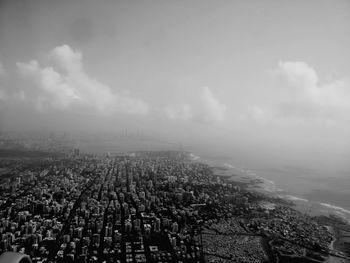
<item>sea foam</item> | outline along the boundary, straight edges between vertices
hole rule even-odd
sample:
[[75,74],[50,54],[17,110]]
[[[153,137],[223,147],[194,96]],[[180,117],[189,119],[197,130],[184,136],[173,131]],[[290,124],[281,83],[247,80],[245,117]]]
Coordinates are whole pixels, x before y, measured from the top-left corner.
[[299,201],[308,202],[308,200],[303,198],[298,197],[291,195],[284,195],[284,199],[285,198],[292,201]]
[[190,153],[190,157],[192,161],[196,161],[196,160],[200,159],[200,156],[198,156],[192,153]]
[[323,206],[337,211],[341,213],[345,213],[350,214],[350,211],[338,206],[333,205],[326,203],[319,203]]

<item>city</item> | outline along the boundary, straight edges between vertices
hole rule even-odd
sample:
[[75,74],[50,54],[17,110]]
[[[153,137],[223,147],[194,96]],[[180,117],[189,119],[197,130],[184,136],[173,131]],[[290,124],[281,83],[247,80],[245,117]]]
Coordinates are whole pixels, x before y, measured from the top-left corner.
[[312,263],[350,263],[350,0],[299,0],[289,1],[267,0],[194,0],[188,1],[166,0],[112,0],[0,0],[0,263]]
[[192,161],[188,152],[173,151],[108,154],[104,156],[81,155],[76,148],[69,157],[36,158],[27,164],[14,160],[3,159],[9,169],[2,173],[0,208],[0,223],[1,239],[0,252],[11,251],[28,254],[34,262],[213,262],[286,262],[282,260],[294,258],[308,260],[304,262],[322,262],[330,252],[346,259],[346,254],[329,250],[329,245],[332,240],[332,236],[327,229],[308,216],[296,211],[283,200],[267,198],[253,192],[244,190],[244,187],[216,176],[208,165]]

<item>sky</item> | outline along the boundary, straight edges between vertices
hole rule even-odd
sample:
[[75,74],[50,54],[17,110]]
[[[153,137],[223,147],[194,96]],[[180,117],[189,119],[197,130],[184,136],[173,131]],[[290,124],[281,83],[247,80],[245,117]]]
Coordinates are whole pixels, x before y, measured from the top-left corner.
[[73,1],[1,0],[0,5],[0,128],[7,130],[30,130],[44,128],[61,131],[77,130],[94,131],[111,131],[123,128],[145,130],[167,140],[217,152],[234,153],[237,158],[265,161],[278,159],[282,162],[325,167],[349,171],[350,143],[350,2],[346,0],[244,1],[210,1],[200,0],[178,1],[163,0],[131,1]]

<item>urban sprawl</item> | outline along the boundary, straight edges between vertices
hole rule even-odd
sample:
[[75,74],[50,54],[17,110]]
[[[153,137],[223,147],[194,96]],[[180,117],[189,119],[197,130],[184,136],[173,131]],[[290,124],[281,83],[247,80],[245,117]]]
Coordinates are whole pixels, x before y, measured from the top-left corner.
[[0,254],[6,251],[13,251],[28,254],[34,262],[230,262],[322,262],[330,255],[346,258],[346,254],[329,248],[333,237],[324,225],[309,216],[295,210],[287,202],[244,189],[241,185],[216,175],[208,165],[191,160],[188,153],[174,151],[152,152],[140,152],[99,156],[80,155],[78,149],[69,157],[39,157],[24,161],[19,158],[1,158],[2,170],[0,192]]

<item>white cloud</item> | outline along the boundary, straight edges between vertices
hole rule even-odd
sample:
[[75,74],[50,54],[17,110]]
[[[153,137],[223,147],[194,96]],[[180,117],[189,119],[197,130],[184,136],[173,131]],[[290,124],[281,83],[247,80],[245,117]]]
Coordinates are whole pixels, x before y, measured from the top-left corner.
[[246,123],[253,121],[260,124],[265,124],[273,120],[273,116],[271,110],[271,109],[264,108],[260,106],[256,105],[249,105],[241,112],[236,114],[235,119],[238,121]]
[[203,87],[199,94],[199,95],[191,105],[187,104],[167,105],[163,110],[166,117],[173,120],[196,121],[208,123],[222,122],[225,118],[226,106],[217,99],[212,92],[208,87]]
[[269,117],[268,118],[268,113],[260,107],[255,105],[250,107],[249,108],[248,113],[251,118],[258,122],[262,123],[267,121]]
[[[37,109],[43,109],[49,105],[59,109],[67,109],[72,104],[76,101],[82,100],[78,93],[65,79],[65,78],[51,67],[41,68],[37,61],[33,60],[28,63],[17,63],[18,70],[22,75],[31,79],[35,82],[35,86],[38,90],[23,90],[23,94],[27,94],[36,105]],[[22,98],[25,98],[25,95],[22,95]]]
[[203,117],[205,121],[215,121],[219,122],[224,121],[225,118],[226,106],[223,104],[216,98],[208,87],[204,87],[200,96],[201,100],[204,105],[204,110],[202,113]]
[[325,83],[320,83],[319,78],[315,70],[304,62],[280,62],[276,71],[277,76],[281,77],[285,82],[289,88],[294,89],[294,95],[298,102],[322,107],[326,107],[336,109],[343,108],[349,109],[350,105],[350,86],[348,80],[344,79],[333,79]]
[[334,125],[339,122],[346,122],[350,121],[350,83],[348,79],[344,78],[329,78],[322,82],[315,69],[306,63],[301,61],[288,61],[286,62],[279,62],[276,68],[270,71],[273,80],[277,85],[274,90],[269,93],[269,101],[249,105],[243,113],[237,115],[237,120],[246,122],[251,121],[262,124],[275,122],[284,125],[290,125],[315,122]]
[[21,89],[24,93],[23,97],[34,103],[39,110],[51,107],[62,110],[67,110],[74,106],[86,106],[104,113],[111,113],[120,112],[132,114],[139,114],[143,115],[148,113],[148,105],[143,101],[137,98],[134,98],[125,91],[121,92],[115,92],[108,86],[89,76],[84,70],[81,52],[73,50],[67,45],[55,47],[50,53],[49,58],[56,67],[41,67],[38,62],[34,60],[27,63],[19,62],[16,64],[21,75],[33,81],[35,88],[31,90]]
[[82,54],[81,52],[76,50],[72,50],[68,45],[64,45],[56,47],[50,52],[50,57],[62,67],[68,73],[80,73],[83,71],[82,58]]
[[318,81],[318,77],[314,69],[304,62],[283,62],[279,61],[277,69],[274,71],[278,77],[279,76],[286,81],[295,88],[299,88],[308,89],[317,86]]
[[274,78],[279,80],[278,94],[282,94],[278,99],[277,105],[271,105],[275,106],[274,115],[284,121],[289,120],[322,120],[350,120],[350,85],[348,79],[329,79],[325,82],[320,81],[320,78],[313,67],[304,62],[294,62],[288,61],[286,62],[279,62],[277,67],[273,72]]
[[189,120],[193,118],[193,115],[192,110],[190,106],[186,104],[182,104],[184,105],[173,105],[165,107],[164,112],[165,110],[165,115],[170,119],[174,120],[178,119],[183,120]]

